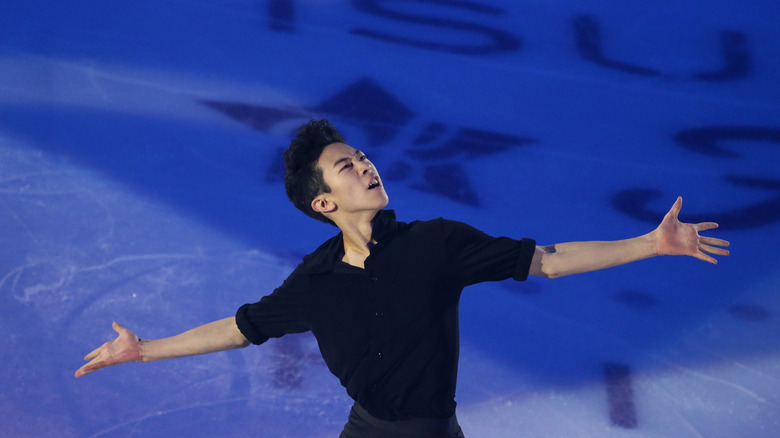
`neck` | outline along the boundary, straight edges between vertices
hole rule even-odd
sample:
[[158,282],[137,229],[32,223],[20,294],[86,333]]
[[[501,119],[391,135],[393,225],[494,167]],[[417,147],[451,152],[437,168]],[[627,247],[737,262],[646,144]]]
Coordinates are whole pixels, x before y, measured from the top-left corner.
[[344,256],[343,261],[351,265],[363,268],[365,259],[369,256],[370,252],[369,245],[372,241],[373,226],[372,221],[376,213],[370,216],[372,217],[365,216],[359,220],[340,223],[336,223],[342,232],[344,249]]

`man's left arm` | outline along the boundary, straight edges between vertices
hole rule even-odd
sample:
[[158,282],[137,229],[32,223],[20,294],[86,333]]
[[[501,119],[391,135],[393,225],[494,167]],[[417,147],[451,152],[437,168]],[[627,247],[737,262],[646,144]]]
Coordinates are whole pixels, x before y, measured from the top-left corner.
[[682,197],[678,198],[659,226],[650,233],[630,239],[614,241],[570,242],[546,246],[536,246],[529,274],[551,278],[608,268],[659,255],[688,255],[716,265],[717,260],[708,254],[726,256],[730,252],[723,247],[729,247],[729,242],[721,239],[700,236],[698,232],[718,228],[718,223],[706,222],[695,224],[679,222],[678,217],[682,204]]

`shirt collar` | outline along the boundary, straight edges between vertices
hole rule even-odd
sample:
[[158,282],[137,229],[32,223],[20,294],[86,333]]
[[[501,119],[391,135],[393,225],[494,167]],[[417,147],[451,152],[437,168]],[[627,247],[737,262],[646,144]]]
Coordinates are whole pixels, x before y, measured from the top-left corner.
[[[312,274],[330,272],[340,260],[343,252],[343,234],[340,233],[324,243],[314,252],[304,257],[304,261],[307,265],[307,271]],[[380,246],[396,232],[403,228],[404,224],[397,222],[394,210],[379,210],[372,221],[372,240],[378,243],[371,247],[372,252],[376,247]]]
[[381,243],[384,239],[392,234],[399,228],[399,224],[396,220],[396,216],[394,210],[380,210],[373,219],[372,224],[372,240]]

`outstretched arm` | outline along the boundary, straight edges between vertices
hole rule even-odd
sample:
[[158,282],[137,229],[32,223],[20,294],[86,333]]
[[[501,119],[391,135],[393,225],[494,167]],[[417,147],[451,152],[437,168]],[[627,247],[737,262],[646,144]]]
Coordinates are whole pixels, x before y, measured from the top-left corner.
[[603,269],[659,255],[688,255],[714,264],[718,261],[708,254],[727,256],[728,250],[718,247],[728,247],[730,242],[715,238],[700,236],[697,232],[717,228],[718,224],[709,221],[697,224],[683,223],[679,221],[678,216],[682,206],[682,197],[678,198],[659,226],[653,231],[645,235],[630,239],[615,241],[570,242],[536,248],[529,274],[550,278]]
[[103,345],[90,353],[83,360],[90,361],[76,371],[75,378],[104,367],[129,362],[146,362],[208,353],[244,347],[250,344],[237,328],[234,317],[228,317],[195,328],[175,336],[156,340],[141,340],[129,330],[114,321],[113,328],[118,334],[116,339]]

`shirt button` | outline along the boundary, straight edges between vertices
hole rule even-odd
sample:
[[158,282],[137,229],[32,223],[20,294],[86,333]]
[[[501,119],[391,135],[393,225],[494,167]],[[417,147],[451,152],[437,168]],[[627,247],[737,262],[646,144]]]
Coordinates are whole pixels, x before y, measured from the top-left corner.
[[384,316],[384,313],[381,311],[376,311],[374,315],[375,317],[380,318]]
[[375,356],[376,359],[382,359],[383,355],[381,352],[377,352]]

